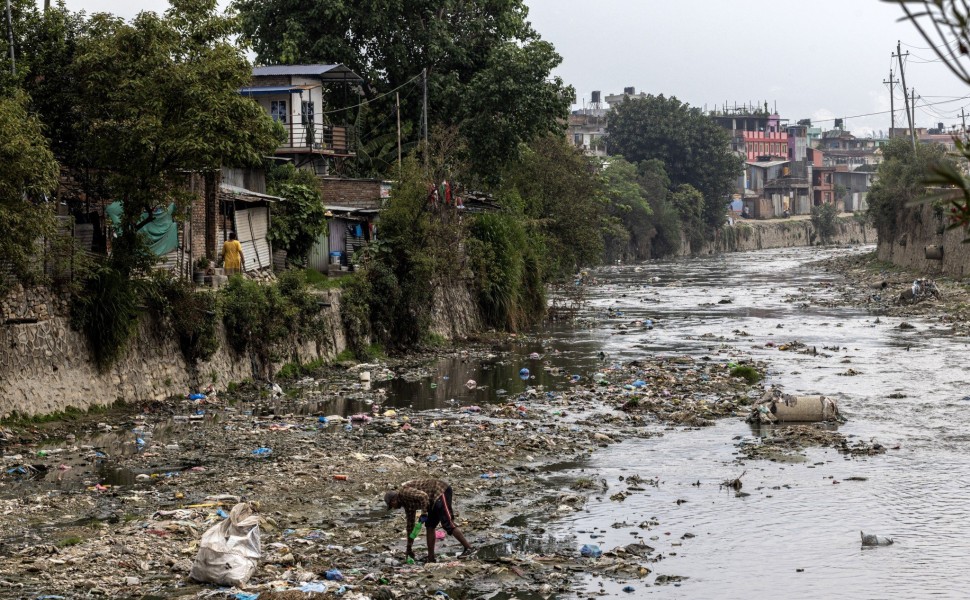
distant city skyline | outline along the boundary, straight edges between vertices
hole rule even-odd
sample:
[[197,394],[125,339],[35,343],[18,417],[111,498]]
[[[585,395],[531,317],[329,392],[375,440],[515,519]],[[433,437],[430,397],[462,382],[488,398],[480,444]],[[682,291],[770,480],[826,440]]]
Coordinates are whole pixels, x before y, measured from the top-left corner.
[[[879,0],[816,0],[811,3],[779,2],[772,0],[736,0],[716,3],[709,0],[650,1],[636,0],[598,0],[594,3],[575,0],[526,0],[530,22],[542,38],[553,43],[564,60],[555,73],[576,89],[578,108],[597,90],[605,96],[632,86],[639,92],[673,96],[696,107],[711,109],[750,103],[762,106],[765,101],[791,123],[807,118],[825,129],[832,129],[836,118],[845,118],[844,127],[859,136],[890,129],[888,77],[891,70],[899,80],[899,66],[891,57],[899,39],[904,54],[910,53],[905,65],[907,85],[917,92],[916,126],[931,128],[942,122],[947,127],[961,123],[960,109],[970,112],[970,90],[947,70],[910,23],[898,21],[903,13],[897,5]],[[165,11],[167,0],[66,0],[70,10],[107,11],[129,19],[141,10]],[[895,90],[896,127],[906,127],[901,84]],[[224,9],[230,2],[220,0]]]

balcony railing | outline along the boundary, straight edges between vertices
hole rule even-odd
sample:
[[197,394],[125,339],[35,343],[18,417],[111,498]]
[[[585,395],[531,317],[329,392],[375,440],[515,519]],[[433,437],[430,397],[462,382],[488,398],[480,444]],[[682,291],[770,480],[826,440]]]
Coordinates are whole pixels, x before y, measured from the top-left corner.
[[327,154],[346,156],[356,155],[357,141],[356,129],[352,126],[339,126],[316,124],[312,126],[299,123],[292,123],[287,128],[288,138],[277,151],[283,153],[304,153]]

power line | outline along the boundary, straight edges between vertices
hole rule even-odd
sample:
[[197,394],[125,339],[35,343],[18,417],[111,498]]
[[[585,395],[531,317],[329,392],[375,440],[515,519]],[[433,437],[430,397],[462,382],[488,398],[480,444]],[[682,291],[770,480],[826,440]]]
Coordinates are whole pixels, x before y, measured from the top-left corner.
[[315,114],[316,115],[324,115],[333,114],[356,108],[361,107],[394,93],[422,77],[423,76],[419,74],[399,86],[372,99],[367,100],[352,106],[342,108]]
[[[876,116],[889,114],[893,111],[885,110],[887,111],[880,111],[849,116],[826,119],[812,119],[813,123],[819,122],[817,123],[833,122],[838,119],[852,119],[872,116]],[[934,106],[964,100],[970,100],[970,95],[948,100],[930,103],[926,103],[925,106]]]

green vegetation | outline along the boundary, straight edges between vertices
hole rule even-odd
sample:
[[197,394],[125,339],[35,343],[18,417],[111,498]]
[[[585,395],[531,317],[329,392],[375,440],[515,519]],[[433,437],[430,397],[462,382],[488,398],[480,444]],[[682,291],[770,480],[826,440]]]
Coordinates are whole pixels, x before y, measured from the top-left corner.
[[126,351],[127,347],[137,328],[145,282],[127,277],[118,269],[107,263],[96,265],[75,296],[72,303],[72,326],[86,335],[91,353],[99,370],[105,373]]
[[237,275],[231,278],[228,285],[220,292],[222,299],[222,318],[226,328],[226,337],[231,349],[240,354],[248,354],[263,370],[268,370],[272,362],[287,358],[284,348],[295,348],[297,341],[318,339],[322,329],[317,300],[309,290],[304,273],[298,270],[289,270],[282,273],[276,285],[262,285]]
[[763,375],[756,369],[750,366],[736,366],[731,369],[730,373],[731,377],[743,378],[748,384],[755,384],[763,379]]
[[205,290],[195,290],[190,283],[173,277],[167,272],[158,272],[154,276],[148,297],[149,306],[159,321],[171,328],[179,341],[180,348],[188,364],[193,365],[200,361],[208,361],[219,348],[218,330],[219,314],[218,296],[213,292]]
[[537,269],[537,260],[529,260],[530,249],[525,230],[520,219],[512,215],[484,214],[474,219],[469,227],[470,238],[466,243],[471,269],[474,274],[474,286],[478,294],[478,304],[485,323],[495,328],[515,330],[530,322],[527,299],[522,296],[528,291],[526,278],[536,279],[536,273],[526,274],[527,268]]
[[884,160],[877,170],[878,176],[867,197],[867,201],[869,205],[868,214],[880,238],[886,240],[894,240],[902,223],[903,209],[921,201],[927,200],[927,174],[932,170],[944,171],[955,168],[952,159],[946,156],[945,150],[940,146],[919,144],[915,151],[907,138],[896,137],[883,147]]
[[303,265],[316,240],[327,228],[327,222],[319,184],[311,171],[296,169],[290,162],[282,165],[270,164],[267,173],[267,193],[284,198],[285,201],[274,205],[270,236],[276,246],[286,251],[288,262]]
[[56,544],[57,547],[62,548],[77,545],[83,543],[83,538],[76,536],[72,536],[58,541]]
[[18,92],[11,96],[0,98],[0,228],[4,233],[0,238],[0,255],[9,266],[10,279],[5,268],[0,275],[0,297],[17,281],[28,285],[40,281],[43,275],[43,263],[36,258],[36,244],[39,239],[50,238],[55,234],[56,227],[51,205],[43,201],[47,194],[55,189],[57,183],[58,167],[43,135],[41,123],[35,116],[28,114],[26,95]]
[[319,373],[326,363],[324,359],[320,358],[306,363],[287,363],[276,372],[276,379],[295,379],[306,376],[311,376]]
[[700,222],[708,229],[718,228],[724,223],[728,198],[734,188],[736,178],[741,172],[741,162],[730,150],[728,133],[700,111],[672,97],[650,95],[644,98],[631,98],[612,107],[608,119],[608,146],[612,152],[636,163],[646,160],[657,159],[661,161],[675,189],[682,185],[690,185],[698,192],[700,199],[692,198],[699,206],[691,208],[689,226],[693,227],[693,212],[700,212]]
[[811,212],[811,221],[815,231],[821,243],[828,244],[837,233],[838,221],[838,212],[836,206],[831,203],[826,203],[821,205],[812,207]]
[[355,352],[351,349],[347,349],[340,352],[335,358],[335,362],[355,362],[356,358]]

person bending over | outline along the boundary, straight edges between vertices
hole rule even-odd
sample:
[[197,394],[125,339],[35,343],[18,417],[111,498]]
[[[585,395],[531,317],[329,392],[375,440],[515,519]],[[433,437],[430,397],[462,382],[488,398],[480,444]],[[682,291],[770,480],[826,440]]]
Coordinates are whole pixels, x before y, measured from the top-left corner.
[[386,492],[384,499],[388,510],[403,508],[406,516],[407,548],[407,557],[414,559],[413,542],[415,535],[416,511],[423,511],[424,515],[428,553],[427,562],[435,562],[436,527],[440,524],[447,534],[451,535],[465,547],[460,557],[467,557],[473,553],[473,548],[467,541],[460,529],[454,524],[452,502],[452,487],[445,482],[435,479],[420,479],[404,483],[399,490]]

